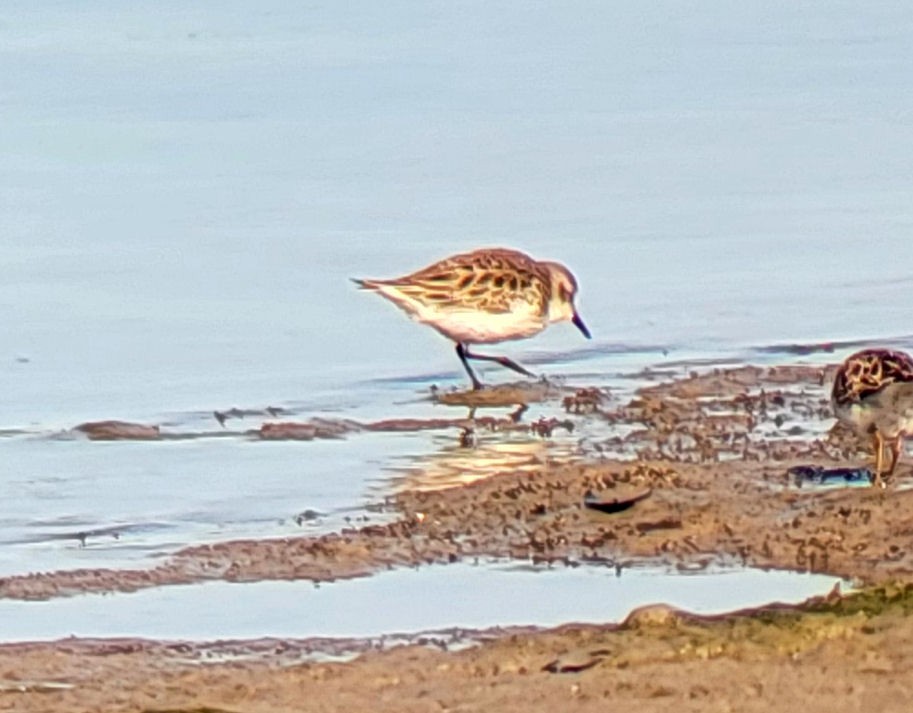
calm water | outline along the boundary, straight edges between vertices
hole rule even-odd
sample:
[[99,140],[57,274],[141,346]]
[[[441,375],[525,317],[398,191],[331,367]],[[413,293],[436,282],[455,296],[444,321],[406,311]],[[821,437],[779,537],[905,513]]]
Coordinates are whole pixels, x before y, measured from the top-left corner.
[[[269,444],[219,437],[212,409],[283,406],[301,418],[453,415],[419,400],[430,384],[464,383],[450,344],[349,283],[349,276],[385,276],[408,271],[451,252],[498,243],[567,262],[581,282],[580,309],[596,339],[588,344],[571,325],[559,325],[535,340],[505,346],[512,356],[550,374],[633,389],[623,376],[668,359],[711,357],[776,361],[794,357],[752,348],[793,343],[884,337],[912,346],[913,143],[908,139],[913,96],[913,7],[906,3],[600,3],[527,2],[221,3],[218,10],[169,1],[141,7],[119,3],[5,3],[0,16],[0,309],[0,479],[0,573],[144,561],[191,542],[242,536],[272,536],[336,528],[382,496],[404,471],[453,447],[452,434],[362,435],[344,441]],[[84,420],[134,419],[212,436],[182,442],[98,444],[50,437]],[[308,509],[320,515],[299,525],[294,517]],[[83,547],[73,536],[98,530]],[[518,450],[541,447],[519,439]]]
[[0,641],[60,639],[69,636],[92,637],[142,636],[146,638],[196,640],[273,637],[372,637],[387,634],[410,634],[456,627],[477,629],[513,625],[555,626],[565,622],[618,622],[635,607],[662,602],[699,614],[713,614],[776,602],[795,603],[829,591],[842,580],[829,576],[745,569],[684,576],[657,569],[624,570],[617,577],[614,568],[587,566],[567,570],[508,566],[488,562],[484,567],[463,564],[391,571],[371,577],[315,586],[308,582],[265,582],[243,585],[220,582],[145,590],[132,594],[90,595],[40,602],[0,601]]

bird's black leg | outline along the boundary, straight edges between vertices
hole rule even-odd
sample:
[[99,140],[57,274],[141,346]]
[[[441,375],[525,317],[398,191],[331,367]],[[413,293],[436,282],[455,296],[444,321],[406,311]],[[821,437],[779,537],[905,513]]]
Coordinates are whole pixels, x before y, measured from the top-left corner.
[[481,383],[471,368],[467,360],[468,350],[462,343],[456,343],[456,352],[472,382],[474,391],[483,388]]
[[536,378],[536,375],[521,366],[507,357],[501,356],[482,355],[470,353],[468,347],[464,347],[463,356],[467,359],[471,359],[495,362],[503,366],[529,377]]

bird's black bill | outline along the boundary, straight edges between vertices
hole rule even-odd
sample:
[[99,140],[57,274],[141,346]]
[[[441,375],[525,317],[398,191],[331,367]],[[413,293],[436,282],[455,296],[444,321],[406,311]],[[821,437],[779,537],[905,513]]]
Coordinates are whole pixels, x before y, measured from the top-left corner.
[[591,334],[589,330],[584,323],[579,315],[575,311],[572,321],[575,326],[580,330],[587,339],[591,339]]

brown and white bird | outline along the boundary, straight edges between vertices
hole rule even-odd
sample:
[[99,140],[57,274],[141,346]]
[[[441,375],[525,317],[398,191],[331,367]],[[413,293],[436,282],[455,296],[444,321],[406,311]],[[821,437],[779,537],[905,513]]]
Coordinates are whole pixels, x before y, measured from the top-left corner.
[[[875,454],[875,484],[883,484],[882,476],[894,473],[903,445],[905,435],[913,435],[913,358],[904,352],[881,349],[865,349],[848,357],[837,371],[832,391],[832,403],[837,419],[851,426],[860,436],[872,438]],[[884,471],[884,446],[889,445],[892,457],[889,467]]]
[[476,354],[470,351],[470,346],[525,338],[535,335],[554,322],[571,321],[589,339],[591,335],[576,310],[574,302],[578,287],[575,277],[566,267],[556,262],[538,261],[519,251],[501,248],[487,248],[448,257],[406,276],[387,280],[371,279],[354,279],[361,288],[377,292],[405,311],[410,317],[433,328],[456,343],[456,351],[476,390],[481,388],[481,383],[468,363],[469,359],[491,361],[528,376],[533,374],[507,357]]

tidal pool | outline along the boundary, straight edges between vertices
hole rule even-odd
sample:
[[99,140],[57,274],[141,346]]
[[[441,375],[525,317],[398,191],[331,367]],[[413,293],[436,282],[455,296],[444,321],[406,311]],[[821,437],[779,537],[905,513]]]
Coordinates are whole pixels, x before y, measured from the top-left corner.
[[388,571],[374,576],[319,585],[303,581],[270,581],[242,584],[219,582],[158,588],[124,594],[86,595],[36,602],[0,600],[0,641],[53,640],[66,637],[134,637],[196,641],[254,638],[367,637],[443,630],[454,627],[477,629],[516,625],[553,626],[569,622],[619,622],[634,608],[659,602],[699,614],[717,614],[776,602],[798,603],[812,596],[825,594],[843,580],[832,576],[743,568],[721,568],[686,574],[666,568],[617,568],[608,566],[544,567],[502,562],[442,565]]

